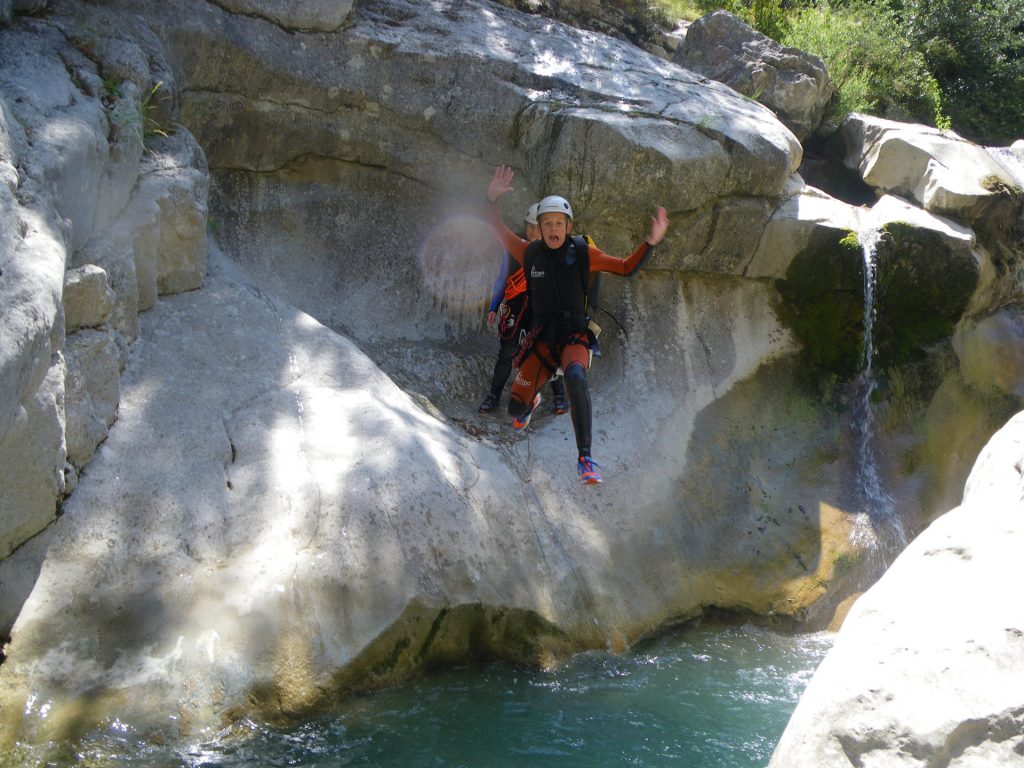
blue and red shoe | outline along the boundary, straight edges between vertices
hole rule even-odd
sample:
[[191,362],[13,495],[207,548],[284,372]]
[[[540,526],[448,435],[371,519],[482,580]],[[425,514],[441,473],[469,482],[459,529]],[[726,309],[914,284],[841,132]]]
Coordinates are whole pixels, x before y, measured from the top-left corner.
[[578,473],[583,484],[599,484],[603,482],[602,478],[599,471],[599,465],[588,456],[578,458]]
[[521,415],[513,418],[512,427],[515,432],[520,432],[526,429],[530,422],[534,412],[541,401],[541,396],[538,392],[535,396],[532,404],[528,411]]

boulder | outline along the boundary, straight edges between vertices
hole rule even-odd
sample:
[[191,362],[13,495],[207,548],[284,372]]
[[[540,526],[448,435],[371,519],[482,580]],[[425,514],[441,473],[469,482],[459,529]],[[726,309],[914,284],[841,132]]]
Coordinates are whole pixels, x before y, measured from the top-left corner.
[[830,651],[810,681],[771,759],[771,768],[794,766],[906,765],[995,766],[1021,765],[1024,737],[1024,602],[1009,599],[992,584],[1017,583],[1024,577],[1024,562],[1019,555],[1024,543],[1024,487],[1020,470],[1024,457],[1024,413],[1013,418],[985,447],[970,474],[961,505],[936,520],[907,547],[888,571],[852,608]]
[[881,193],[892,193],[911,200],[930,212],[972,222],[984,213],[989,204],[1010,189],[1019,189],[1018,184],[986,150],[952,133],[926,126],[901,123],[859,114],[850,114],[840,128],[845,164],[860,173],[866,183]]
[[863,249],[872,231],[884,232],[872,255],[876,268],[874,345],[880,365],[893,365],[921,355],[928,345],[950,337],[989,267],[983,253],[977,249],[973,231],[959,224],[931,214],[896,197],[887,195],[869,210],[848,205],[800,182],[797,176],[788,195],[773,212],[743,273],[748,277],[777,279],[782,300],[781,315],[804,344],[805,353],[814,367],[854,375],[862,365],[865,255]]
[[833,92],[833,87],[825,65],[819,57],[793,48],[786,48],[752,28],[727,10],[716,10],[693,22],[672,59],[677,64],[725,84],[740,93],[758,101],[773,110],[784,124],[801,140],[813,133],[820,125]]
[[[494,164],[507,161],[519,170],[515,195],[506,202],[518,211],[546,190],[557,190],[572,200],[579,222],[610,252],[629,252],[637,225],[657,203],[682,212],[712,205],[719,195],[776,195],[800,160],[800,143],[765,108],[621,42],[487,4],[467,3],[447,10],[443,21],[430,6],[398,0],[352,11],[350,26],[332,35],[300,40],[257,19],[211,11],[197,17],[168,4],[147,13],[183,68],[178,74],[183,119],[207,152],[218,199],[237,199],[236,191],[251,200],[243,210],[227,206],[214,212],[230,239],[240,230],[252,235],[252,243],[231,243],[231,251],[245,251],[248,267],[290,262],[279,249],[285,246],[303,261],[318,261],[327,283],[357,286],[368,269],[358,256],[338,261],[332,243],[361,242],[371,251],[414,254],[423,239],[410,234],[430,230],[452,207],[480,199],[466,190],[483,188]],[[304,292],[301,306],[319,317],[338,312],[338,321],[351,328],[360,320],[334,299]],[[298,194],[319,197],[323,211],[287,210],[280,198]],[[389,210],[393,224],[383,227],[367,222],[376,210]],[[404,297],[400,303],[424,315],[417,297]],[[618,184],[599,183],[614,166]],[[339,221],[331,209],[357,212]],[[130,0],[120,0],[115,8],[133,9]],[[295,231],[286,241],[276,233]],[[391,191],[409,185],[400,197]]]
[[115,296],[109,286],[106,272],[99,266],[88,264],[81,267],[68,270],[65,276],[63,299],[65,318],[65,332],[70,335],[79,329],[97,327],[105,324],[110,316]]

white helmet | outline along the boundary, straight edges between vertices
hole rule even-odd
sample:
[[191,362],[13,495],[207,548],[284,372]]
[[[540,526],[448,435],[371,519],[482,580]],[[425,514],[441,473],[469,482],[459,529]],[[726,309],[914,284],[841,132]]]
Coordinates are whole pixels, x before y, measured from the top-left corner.
[[573,213],[569,202],[563,197],[553,195],[543,198],[537,205],[537,216],[546,213],[556,212],[566,214],[571,221],[573,218]]
[[539,203],[533,203],[528,209],[525,216],[525,223],[532,225],[537,225],[537,216]]

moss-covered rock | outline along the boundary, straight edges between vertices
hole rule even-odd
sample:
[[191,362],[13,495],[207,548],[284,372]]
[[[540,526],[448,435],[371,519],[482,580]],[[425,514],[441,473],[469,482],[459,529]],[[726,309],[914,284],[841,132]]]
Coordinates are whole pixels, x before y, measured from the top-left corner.
[[922,353],[927,346],[950,337],[977,285],[980,272],[978,263],[969,250],[951,248],[946,240],[937,232],[898,222],[888,224],[878,245],[877,266],[876,316],[874,342],[878,363],[884,366],[896,365]]
[[822,229],[816,232],[807,245],[792,261],[784,279],[779,284],[779,292],[783,300],[780,309],[780,317],[792,330],[803,345],[807,363],[812,371],[819,373],[832,373],[848,379],[859,369],[862,355],[863,333],[863,262],[860,247],[848,231]]

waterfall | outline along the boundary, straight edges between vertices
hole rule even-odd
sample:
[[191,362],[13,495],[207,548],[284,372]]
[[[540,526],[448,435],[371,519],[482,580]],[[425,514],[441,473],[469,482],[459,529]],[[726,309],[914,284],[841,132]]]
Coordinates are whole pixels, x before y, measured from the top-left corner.
[[857,233],[864,264],[863,292],[864,298],[864,330],[862,367],[855,383],[852,413],[852,429],[857,466],[856,483],[856,501],[861,512],[857,517],[852,537],[854,542],[879,555],[885,567],[906,544],[906,535],[891,496],[884,489],[880,478],[874,433],[874,413],[871,400],[878,384],[873,367],[874,348],[875,292],[877,285],[877,248],[882,236],[880,229],[866,229]]
[[991,156],[1006,170],[1022,189],[1024,189],[1024,150],[1017,150],[1006,147],[987,147],[986,149]]

